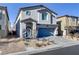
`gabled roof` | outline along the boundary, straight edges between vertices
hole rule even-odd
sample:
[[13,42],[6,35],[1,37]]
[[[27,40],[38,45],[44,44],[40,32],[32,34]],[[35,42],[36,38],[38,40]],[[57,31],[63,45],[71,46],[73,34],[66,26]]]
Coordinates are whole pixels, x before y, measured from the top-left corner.
[[79,18],[78,16],[74,16],[68,15],[62,15],[64,16],[60,16],[56,18],[66,17],[70,17]]
[[56,14],[57,16],[57,13],[56,13],[43,5],[35,5],[37,6],[32,6],[20,8],[17,16],[15,21],[15,23],[19,15],[21,10],[30,10],[37,9],[43,7],[45,8],[52,13]]
[[20,8],[20,10],[31,10],[40,8],[44,7],[45,8],[49,11],[57,15],[57,13],[51,10],[43,5],[35,5],[37,6],[33,6]]

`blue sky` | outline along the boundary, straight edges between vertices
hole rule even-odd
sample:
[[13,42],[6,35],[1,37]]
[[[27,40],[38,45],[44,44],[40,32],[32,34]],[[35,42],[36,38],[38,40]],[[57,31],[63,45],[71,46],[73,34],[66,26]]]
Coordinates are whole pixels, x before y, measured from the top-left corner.
[[24,7],[32,6],[37,5],[43,5],[56,12],[57,14],[58,12],[58,16],[67,15],[79,16],[79,4],[75,3],[76,4],[70,3],[71,4],[65,3],[46,3],[48,4],[44,3],[39,3],[41,4],[35,3],[0,3],[0,6],[7,6],[8,10],[8,12],[11,24],[13,25],[14,22],[18,13],[19,9],[19,8]]

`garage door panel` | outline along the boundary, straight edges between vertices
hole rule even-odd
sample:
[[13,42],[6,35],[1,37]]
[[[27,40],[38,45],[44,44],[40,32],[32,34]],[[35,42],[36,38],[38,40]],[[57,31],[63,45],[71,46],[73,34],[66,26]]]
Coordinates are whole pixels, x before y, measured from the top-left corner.
[[38,31],[38,37],[43,37],[52,36],[53,35],[54,29],[52,28],[39,28]]

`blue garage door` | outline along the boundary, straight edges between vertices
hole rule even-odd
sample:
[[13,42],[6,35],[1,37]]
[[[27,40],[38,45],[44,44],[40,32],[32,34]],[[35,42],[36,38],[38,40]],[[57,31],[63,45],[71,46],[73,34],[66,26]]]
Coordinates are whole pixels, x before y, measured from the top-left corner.
[[38,31],[38,33],[37,37],[40,37],[38,38],[43,37],[52,36],[54,32],[54,29],[52,28],[39,28]]

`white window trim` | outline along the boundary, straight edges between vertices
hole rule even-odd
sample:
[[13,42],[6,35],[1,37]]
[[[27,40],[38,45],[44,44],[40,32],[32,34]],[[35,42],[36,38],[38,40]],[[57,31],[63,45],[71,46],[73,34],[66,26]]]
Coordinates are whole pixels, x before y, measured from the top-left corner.
[[49,15],[49,14],[50,13],[46,12],[47,13],[47,17],[46,21],[48,21]]
[[25,13],[28,12],[30,13],[30,14],[27,14],[25,15],[30,16],[31,15],[31,12],[32,11],[26,10]]
[[38,11],[38,22],[39,24],[40,17],[40,13]]
[[46,12],[47,14],[47,16],[45,20],[42,20],[42,12],[41,15],[41,20],[44,21],[48,21],[49,14],[50,13]]
[[46,20],[42,20],[42,14],[38,12],[38,23],[40,23],[40,21],[48,21],[49,19],[48,20],[49,16],[48,11],[47,14],[47,19]]

